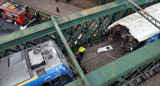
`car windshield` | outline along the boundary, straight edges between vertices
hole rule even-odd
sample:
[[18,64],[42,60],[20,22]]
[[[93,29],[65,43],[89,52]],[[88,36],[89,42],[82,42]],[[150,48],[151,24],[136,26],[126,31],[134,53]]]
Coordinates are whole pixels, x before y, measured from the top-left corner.
[[22,13],[23,17],[25,21],[28,19],[26,11]]
[[66,84],[71,81],[71,77],[68,76],[70,75],[64,74],[60,75],[59,77],[57,77],[54,79],[48,82],[46,82],[39,86],[62,86]]

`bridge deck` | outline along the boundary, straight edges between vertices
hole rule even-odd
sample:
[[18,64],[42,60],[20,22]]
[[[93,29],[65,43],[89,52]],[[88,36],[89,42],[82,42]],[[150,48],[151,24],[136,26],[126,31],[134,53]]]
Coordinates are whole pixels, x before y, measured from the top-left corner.
[[4,18],[0,18],[0,36],[5,35],[11,33],[20,29],[19,27],[21,26],[18,25],[13,24],[15,23],[8,23]]
[[[141,65],[145,65],[147,62],[151,61],[156,58],[159,57],[160,53],[159,51],[160,49],[160,40],[158,40],[144,47],[139,49],[124,56],[101,67],[87,74],[86,76],[89,81],[89,82],[91,85],[92,86],[97,86],[101,85],[102,86],[106,86],[110,83],[116,80],[115,79],[115,78],[119,78],[125,74],[127,74],[127,71],[131,71],[135,69]],[[74,81],[64,86],[84,86],[82,80],[79,78]],[[148,85],[151,86],[155,86],[153,85]],[[153,83],[155,82],[150,82]]]

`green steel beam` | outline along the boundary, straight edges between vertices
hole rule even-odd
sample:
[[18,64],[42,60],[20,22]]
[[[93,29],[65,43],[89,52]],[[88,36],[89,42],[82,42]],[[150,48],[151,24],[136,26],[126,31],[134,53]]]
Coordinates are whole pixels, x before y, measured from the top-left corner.
[[[157,27],[158,29],[160,29],[160,21],[155,18],[136,4],[132,0],[127,0],[127,3],[125,3],[129,6],[135,11],[140,14],[140,15],[143,16],[146,20],[148,20],[149,22],[152,23],[155,27]],[[139,10],[136,9],[134,7],[138,8]],[[129,2],[132,4],[129,4]],[[141,10],[139,11],[139,10]]]
[[52,15],[51,19],[56,29],[56,30],[60,37],[63,42],[63,44],[64,44],[67,51],[71,59],[75,66],[78,71],[78,72],[80,75],[80,76],[84,82],[85,84],[85,86],[90,86],[90,85],[82,70],[77,61],[74,55],[67,42],[64,36],[61,31],[61,30],[58,25],[53,16]]
[[125,0],[115,0],[119,3],[121,3],[127,1]]
[[[99,68],[87,74],[86,76],[89,81],[89,82],[91,85],[92,86],[107,86],[111,83],[112,83],[117,80],[118,80],[123,76],[127,74],[132,71],[134,71],[138,68],[141,68],[139,67],[146,65],[144,64],[149,63],[153,61],[154,59],[159,58],[160,58],[160,39],[148,45],[143,47],[122,57]],[[79,78],[74,81],[64,86],[83,86],[83,84],[82,82]],[[124,79],[123,81],[125,81]]]
[[[126,9],[130,8],[124,3],[113,2],[108,4],[107,4],[100,6],[99,6],[85,10],[80,12],[63,17],[56,19],[56,21],[61,29],[61,30],[69,27],[73,26],[82,22],[88,21],[95,18],[110,14]],[[19,31],[11,33],[12,34],[5,35],[0,37],[0,51],[11,47],[14,46],[21,44],[25,42],[30,41],[43,36],[47,35],[51,33],[56,32],[55,26],[54,28],[53,25],[52,21],[49,21],[38,25],[37,25],[30,27],[24,30]],[[156,0],[137,0],[134,2],[138,5],[139,5],[151,2]]]

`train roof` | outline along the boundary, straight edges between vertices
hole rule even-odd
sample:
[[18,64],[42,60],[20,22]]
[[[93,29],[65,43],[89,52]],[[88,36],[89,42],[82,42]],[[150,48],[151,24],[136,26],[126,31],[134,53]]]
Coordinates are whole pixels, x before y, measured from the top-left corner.
[[18,11],[18,9],[14,6],[16,5],[14,5],[9,2],[0,2],[0,9],[6,10],[10,11],[14,13],[20,14],[25,11],[25,7],[20,7],[20,11]]
[[[143,17],[139,14],[138,13],[134,13],[115,22],[111,25],[110,24],[109,28],[114,27],[117,25],[121,25],[124,26],[129,29],[130,34],[140,42],[145,40],[159,33],[160,33],[160,30],[156,27]],[[158,20],[160,20],[160,3],[156,4],[146,8],[147,9],[143,9],[146,11],[156,18]]]
[[48,42],[43,43],[33,48],[25,50],[19,52],[3,58],[1,59],[0,60],[0,86],[12,86],[17,84],[21,82],[38,76],[39,77],[43,75],[44,75],[44,71],[46,71],[59,65],[62,65],[62,63],[60,59],[61,57],[58,55],[57,50],[52,41],[48,41]]

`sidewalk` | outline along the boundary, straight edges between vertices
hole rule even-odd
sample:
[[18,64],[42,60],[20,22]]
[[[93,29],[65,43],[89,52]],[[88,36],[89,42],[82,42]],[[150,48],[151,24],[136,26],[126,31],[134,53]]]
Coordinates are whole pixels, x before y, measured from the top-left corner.
[[[73,13],[78,12],[82,10],[84,10],[79,8],[78,8],[74,6],[70,6],[72,5],[65,3],[67,4],[59,2],[58,3],[54,0],[15,0],[15,1],[26,4],[32,7],[42,10],[57,16],[61,16],[60,17],[68,15]],[[58,7],[60,11],[58,14],[56,11],[56,7]]]

